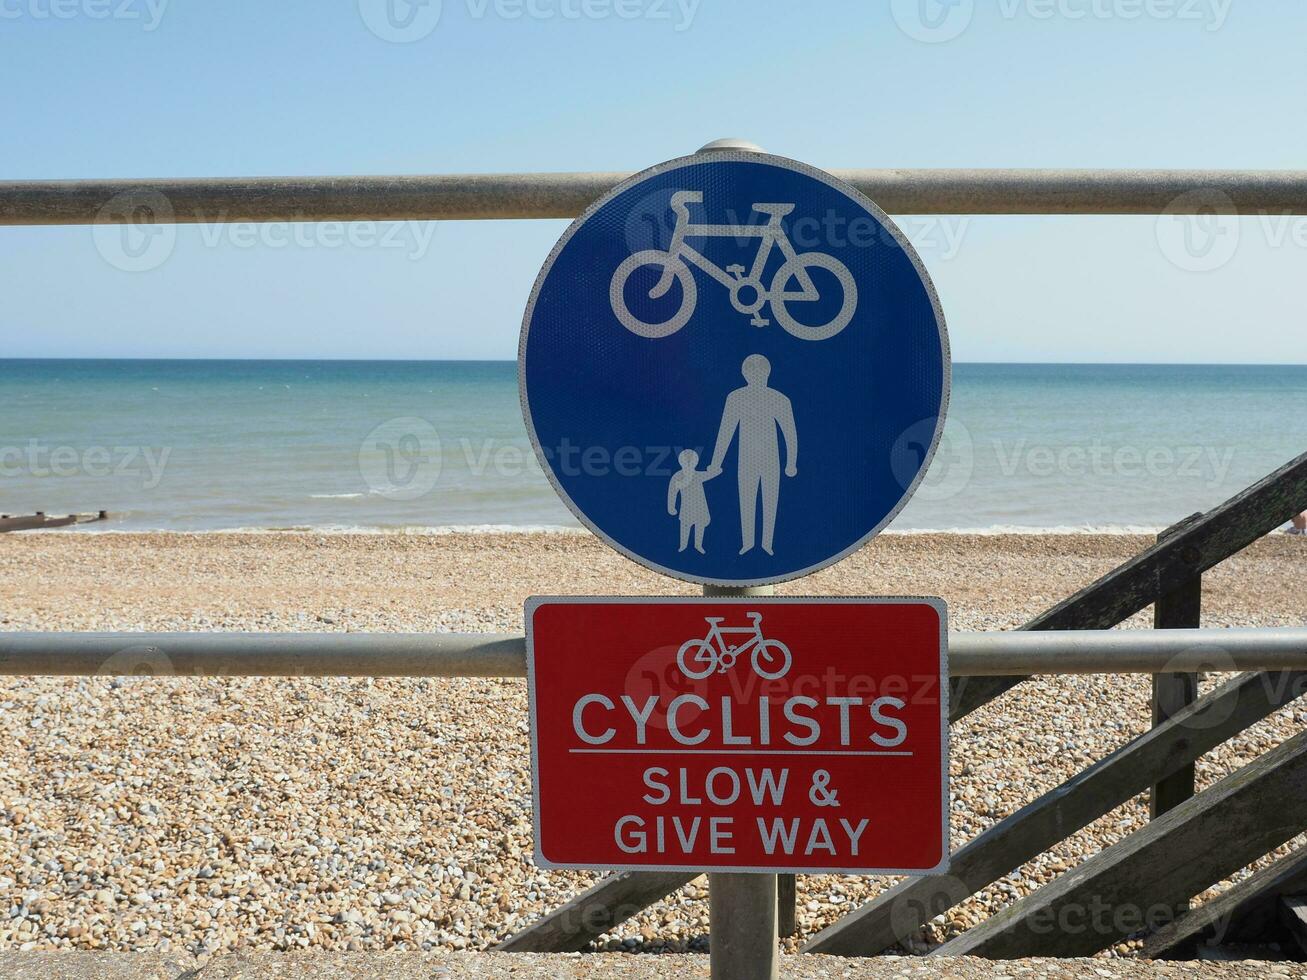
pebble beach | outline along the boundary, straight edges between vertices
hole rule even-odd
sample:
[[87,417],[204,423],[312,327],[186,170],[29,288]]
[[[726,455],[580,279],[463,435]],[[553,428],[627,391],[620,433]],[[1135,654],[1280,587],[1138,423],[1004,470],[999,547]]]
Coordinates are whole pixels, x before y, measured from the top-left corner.
[[[229,950],[432,951],[485,950],[593,882],[592,873],[538,870],[533,864],[525,681],[513,680],[161,678],[0,678],[0,949],[149,951],[201,957]],[[0,630],[521,631],[523,601],[532,594],[695,594],[697,589],[646,572],[582,533],[405,535],[280,533],[228,534],[42,532],[0,537]],[[947,599],[953,630],[1012,629],[1146,546],[1142,535],[887,535],[829,570],[778,589],[781,594],[929,594]],[[1146,677],[1063,677],[1034,679],[952,727],[952,832],[954,848],[1148,728],[1150,683]],[[1204,626],[1303,625],[1307,543],[1277,533],[1205,575]],[[1143,796],[1116,810],[930,924],[924,934],[904,938],[909,951],[922,952],[994,913],[1148,821]],[[598,941],[599,951],[703,951],[708,927],[706,879],[701,878]],[[810,936],[893,883],[895,879],[829,875],[799,877],[798,937]],[[1198,784],[1209,785],[1307,725],[1307,705],[1292,704],[1198,762]],[[1135,945],[1126,941],[1106,955],[1129,958]],[[1151,625],[1148,610],[1127,625]]]

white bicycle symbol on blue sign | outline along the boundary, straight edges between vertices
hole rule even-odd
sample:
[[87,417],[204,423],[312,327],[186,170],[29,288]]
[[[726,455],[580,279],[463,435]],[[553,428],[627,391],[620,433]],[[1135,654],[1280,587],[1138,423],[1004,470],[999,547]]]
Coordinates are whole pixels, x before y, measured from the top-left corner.
[[[697,266],[728,289],[733,309],[750,317],[750,324],[760,328],[771,322],[759,312],[766,303],[784,331],[798,338],[817,342],[834,336],[849,324],[857,306],[857,287],[849,268],[833,256],[819,252],[797,253],[780,221],[796,207],[791,203],[754,203],[753,210],[768,217],[765,225],[692,224],[688,205],[702,203],[702,191],[677,191],[670,198],[676,220],[668,250],[650,249],[634,252],[615,269],[610,285],[610,302],[614,313],[625,328],[639,336],[656,339],[666,337],[686,326],[697,304],[697,286],[690,264]],[[667,294],[675,279],[681,286],[681,304],[670,317],[657,323],[644,320],[632,313],[624,295],[628,280],[639,269],[650,266],[661,267],[662,273],[647,295],[654,301]],[[836,315],[825,324],[805,325],[792,316],[786,304],[817,301],[821,296],[808,272],[818,268],[833,274],[842,291],[842,301]],[[733,263],[724,270],[684,241],[696,237],[761,238],[751,269]],[[760,280],[773,247],[779,248],[785,260],[765,288]]]

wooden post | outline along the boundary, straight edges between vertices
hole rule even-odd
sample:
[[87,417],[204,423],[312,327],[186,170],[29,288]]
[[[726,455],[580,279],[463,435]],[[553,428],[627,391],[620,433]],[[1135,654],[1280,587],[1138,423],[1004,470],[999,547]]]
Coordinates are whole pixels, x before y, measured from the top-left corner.
[[[1200,628],[1202,584],[1201,574],[1196,574],[1159,596],[1154,605],[1154,629]],[[1154,728],[1197,699],[1198,675],[1194,673],[1154,674],[1152,682],[1152,723]],[[1150,794],[1150,819],[1155,819],[1194,795],[1195,787],[1195,765],[1193,761],[1154,784]],[[1200,518],[1198,513],[1159,534],[1158,543]]]
[[777,942],[777,875],[737,873],[709,874],[710,932],[710,970],[712,980],[778,980],[779,956]]
[[793,937],[797,932],[797,918],[796,914],[797,892],[796,876],[789,874],[778,875],[778,936],[782,938]]
[[[778,876],[774,874],[709,873],[710,968],[712,980],[777,980],[779,973],[778,922]],[[705,585],[703,595],[722,597],[774,595],[774,587],[734,588]]]
[[[1154,607],[1154,627],[1160,629],[1195,628],[1199,626],[1201,603],[1201,576],[1196,577],[1162,596]],[[1198,675],[1194,673],[1168,673],[1154,675],[1152,681],[1152,725],[1156,727],[1196,700],[1198,692]],[[1195,795],[1195,764],[1191,762],[1178,771],[1160,780],[1150,790],[1150,818],[1155,819]]]

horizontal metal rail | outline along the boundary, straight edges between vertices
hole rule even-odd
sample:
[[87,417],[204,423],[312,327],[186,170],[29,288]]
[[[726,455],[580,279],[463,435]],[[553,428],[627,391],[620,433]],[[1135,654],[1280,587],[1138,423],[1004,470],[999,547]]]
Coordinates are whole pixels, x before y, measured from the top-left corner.
[[[525,640],[520,634],[388,633],[150,633],[0,632],[0,675],[75,676],[137,674],[217,676],[521,677],[525,675]],[[948,671],[954,677],[1032,674],[1165,673],[1173,672],[1307,669],[1307,628],[1283,628],[949,633]]]
[[[204,223],[255,221],[545,219],[572,218],[627,176],[627,172],[470,174],[451,175],[0,181],[0,225],[72,225],[111,222]],[[1084,214],[1307,213],[1307,170],[1271,171],[1044,169],[850,169],[830,171],[871,197],[887,212],[898,214]]]

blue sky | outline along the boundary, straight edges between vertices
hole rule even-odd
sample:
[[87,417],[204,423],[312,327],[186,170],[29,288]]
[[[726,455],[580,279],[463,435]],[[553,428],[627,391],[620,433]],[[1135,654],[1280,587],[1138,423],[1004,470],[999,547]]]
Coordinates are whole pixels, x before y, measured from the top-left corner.
[[[1301,114],[1307,83],[1307,7],[1291,0],[897,0],[449,0],[417,9],[393,0],[422,36],[397,44],[380,1],[0,0],[0,178],[47,178],[639,169],[725,135],[747,136],[769,150],[826,167],[1296,167],[1307,157]],[[18,356],[514,357],[522,309],[537,269],[566,222],[453,222],[359,230],[343,241],[340,228],[181,228],[160,264],[141,272],[117,268],[90,228],[0,228],[4,284],[0,354]],[[957,360],[1307,362],[1302,315],[1307,219],[1246,218],[1224,228],[1214,261],[1175,255],[1176,219],[1144,217],[903,218],[940,290]]]

